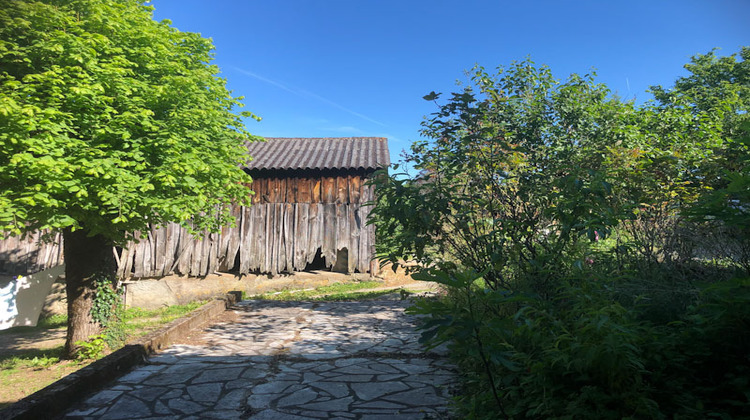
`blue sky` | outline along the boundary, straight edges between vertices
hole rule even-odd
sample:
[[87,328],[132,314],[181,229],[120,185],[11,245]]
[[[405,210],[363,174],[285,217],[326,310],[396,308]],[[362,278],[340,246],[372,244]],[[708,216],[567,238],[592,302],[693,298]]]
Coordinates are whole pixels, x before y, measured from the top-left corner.
[[478,64],[490,69],[529,57],[538,64],[547,64],[559,80],[573,73],[587,73],[595,68],[598,80],[623,97],[641,102],[649,98],[647,87],[658,83],[669,87],[677,77],[686,74],[682,66],[694,55],[720,47],[719,55],[733,54],[750,41],[750,0],[553,1],[329,0],[152,0],[155,20],[170,19],[176,28],[212,38],[216,47],[216,61],[234,94],[245,96],[246,109],[264,118],[261,122],[246,121],[250,133],[272,137],[328,137],[379,136],[388,138],[393,162],[419,136],[420,122],[437,108],[421,98],[431,91],[446,92],[457,91],[456,80],[465,81],[465,71]]

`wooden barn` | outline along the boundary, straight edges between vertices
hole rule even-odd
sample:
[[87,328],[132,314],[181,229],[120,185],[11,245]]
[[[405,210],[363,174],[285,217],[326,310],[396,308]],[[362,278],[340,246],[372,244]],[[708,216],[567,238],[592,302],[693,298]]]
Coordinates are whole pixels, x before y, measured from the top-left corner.
[[[202,239],[196,238],[179,225],[154,226],[144,232],[136,232],[140,240],[116,250],[119,278],[161,277],[172,273],[200,277],[219,271],[242,274],[253,273],[267,274],[329,268],[338,271],[376,274],[378,264],[373,261],[375,234],[373,226],[366,225],[371,207],[363,205],[374,198],[373,187],[365,184],[376,169],[390,164],[386,138],[271,138],[264,142],[250,143],[247,149],[253,160],[245,167],[254,180],[250,188],[255,192],[250,207],[235,206],[232,210],[237,218],[236,227],[225,227],[220,233],[206,233]],[[62,235],[58,235],[50,242],[40,242],[40,232],[23,237],[0,241],[0,274],[29,274],[62,264]]]
[[248,147],[249,154],[253,159],[245,169],[253,178],[252,188],[255,193],[252,206],[243,210],[240,236],[244,239],[238,255],[240,272],[279,273],[326,267],[345,272],[375,273],[377,265],[374,259],[375,227],[367,224],[370,207],[363,205],[374,199],[373,186],[366,183],[375,170],[390,164],[387,142],[385,138],[364,137],[360,138],[270,138],[265,142],[251,143]]

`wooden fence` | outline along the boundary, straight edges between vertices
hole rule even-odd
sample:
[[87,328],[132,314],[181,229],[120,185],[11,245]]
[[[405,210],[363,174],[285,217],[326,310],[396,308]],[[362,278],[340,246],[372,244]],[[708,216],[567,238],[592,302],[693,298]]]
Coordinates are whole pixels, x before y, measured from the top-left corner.
[[[218,233],[206,233],[203,238],[196,238],[180,225],[172,224],[136,233],[141,239],[115,251],[118,261],[118,275],[122,278],[158,277],[174,273],[192,276],[204,276],[217,271],[237,271],[243,274],[253,272],[276,274],[283,272],[301,271],[313,261],[318,251],[329,267],[337,263],[343,249],[347,250],[346,270],[375,273],[377,265],[371,262],[374,255],[374,227],[365,225],[371,208],[357,204],[317,203],[265,203],[244,207],[236,206],[233,210],[237,222],[235,227],[225,227]],[[9,274],[30,274],[63,263],[61,234],[54,235],[49,242],[41,241],[41,233],[34,233],[22,239],[12,238],[0,242],[0,271]]]
[[51,234],[47,232],[32,232],[23,237],[13,237],[0,241],[0,273],[15,275],[23,275],[35,273],[61,264],[63,259],[62,238],[62,233]]

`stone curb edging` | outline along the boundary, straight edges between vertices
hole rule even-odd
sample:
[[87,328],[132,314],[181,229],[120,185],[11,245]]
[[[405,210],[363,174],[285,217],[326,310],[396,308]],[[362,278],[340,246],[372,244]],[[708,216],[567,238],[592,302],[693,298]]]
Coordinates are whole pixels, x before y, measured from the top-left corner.
[[200,327],[241,299],[241,292],[230,292],[222,299],[218,299],[208,303],[191,316],[176,320],[162,328],[145,336],[139,343],[128,345],[24,398],[0,411],[0,419],[36,420],[41,419],[54,419],[59,417],[72,405],[121,375],[130,371],[133,366],[144,363],[148,355],[152,354],[184,336],[190,331]]

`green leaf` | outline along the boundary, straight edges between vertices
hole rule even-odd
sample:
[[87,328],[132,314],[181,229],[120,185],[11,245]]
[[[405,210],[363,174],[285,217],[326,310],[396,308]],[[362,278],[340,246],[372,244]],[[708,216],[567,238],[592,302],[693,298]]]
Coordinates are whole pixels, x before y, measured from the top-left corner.
[[439,98],[440,94],[433,91],[427,95],[423,96],[423,99],[427,101],[433,101]]

